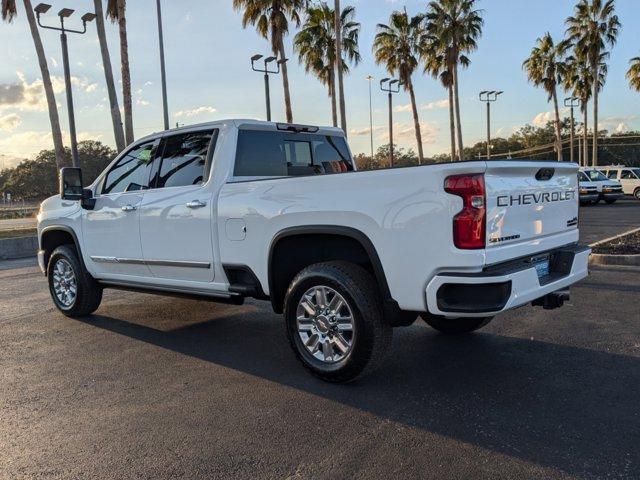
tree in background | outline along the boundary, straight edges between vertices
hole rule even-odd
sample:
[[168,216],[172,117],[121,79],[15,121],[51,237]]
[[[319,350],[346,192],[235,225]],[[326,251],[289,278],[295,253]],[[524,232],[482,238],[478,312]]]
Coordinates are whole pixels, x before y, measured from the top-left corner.
[[433,0],[428,5],[427,16],[427,29],[430,37],[439,38],[446,46],[447,59],[453,87],[456,121],[456,128],[458,155],[462,156],[463,149],[459,95],[459,83],[458,66],[467,67],[470,59],[465,55],[477,50],[477,41],[482,34],[483,20],[480,10],[475,9],[476,0]]
[[[307,9],[305,20],[300,31],[294,38],[294,50],[298,52],[300,63],[304,64],[306,72],[310,72],[318,78],[323,85],[327,86],[331,102],[333,126],[338,126],[337,109],[335,68],[336,58],[336,48],[334,11],[323,1],[318,5]],[[358,44],[360,24],[354,20],[355,16],[355,7],[350,6],[343,9],[341,14],[342,36],[342,46],[343,54],[340,58],[343,72],[348,73],[350,69],[344,59],[345,55],[348,60],[357,65],[360,60]]]
[[543,37],[537,39],[536,44],[533,48],[530,55],[523,63],[523,67],[527,74],[528,78],[535,86],[543,88],[548,96],[548,100],[553,102],[555,120],[557,160],[562,162],[562,141],[560,129],[560,118],[557,91],[558,86],[564,84],[566,72],[566,67],[564,60],[568,49],[570,45],[568,41],[562,41],[556,44],[548,31]]
[[[568,37],[574,45],[578,59],[583,59],[591,69],[593,78],[600,78],[600,68],[610,54],[606,49],[615,45],[621,25],[615,11],[615,5],[614,0],[580,0],[575,7],[574,15],[566,20]],[[592,159],[594,167],[598,165],[598,96],[600,88],[598,82],[592,82],[593,114],[593,136]]]
[[118,24],[120,44],[121,70],[123,97],[125,141],[127,145],[131,144],[134,140],[132,108],[131,81],[129,59],[126,19],[125,11],[126,9],[126,0],[107,0],[107,18],[113,22]]
[[[347,133],[346,108],[344,90],[344,73],[343,62],[337,58],[334,58],[338,79],[338,90],[340,110],[341,127],[345,134],[345,136]],[[334,31],[336,32],[335,39],[335,50],[339,52],[343,51],[342,40],[342,31],[343,33],[341,13],[340,0],[334,0]]]
[[[46,57],[33,10],[30,0],[23,0],[24,7],[37,56],[42,78],[48,109],[55,155],[55,163],[58,170],[62,167],[65,153],[62,138],[61,126],[51,78]],[[3,21],[11,22],[17,13],[16,0],[2,0],[2,10],[1,12]]]
[[[300,26],[300,15],[307,5],[307,0],[233,0],[233,8],[238,11],[243,9],[242,27],[246,28],[249,24],[253,25],[261,36],[270,41],[273,54],[281,59],[286,59],[286,54],[284,44],[284,37],[289,31],[289,21],[293,22],[296,26]],[[282,78],[283,82],[285,106],[287,122],[292,123],[293,119],[287,63],[282,63]]]
[[423,163],[424,159],[421,130],[412,78],[413,74],[417,68],[425,42],[425,36],[423,27],[424,15],[417,15],[410,18],[406,12],[395,11],[391,14],[388,25],[384,24],[377,24],[378,32],[374,40],[373,48],[376,64],[383,64],[391,75],[397,75],[404,89],[408,91],[410,95],[418,153],[419,162]]
[[630,67],[626,74],[626,78],[628,79],[630,87],[636,91],[640,92],[640,57],[636,57],[631,59],[630,63]]
[[114,134],[114,138],[116,145],[116,150],[119,152],[125,148],[125,138],[123,128],[121,115],[117,97],[113,73],[107,41],[103,16],[102,0],[94,0],[94,6],[96,17],[96,25],[106,83],[110,105],[110,109]]
[[[454,161],[461,156],[456,153],[456,133],[455,120],[454,101],[452,67],[449,61],[448,46],[438,37],[428,36],[426,46],[423,50],[422,60],[424,64],[424,73],[428,73],[434,77],[439,79],[443,86],[448,92],[449,121],[451,148],[450,161]],[[468,63],[468,59],[462,55],[460,59],[464,59],[464,63]]]
[[[58,170],[55,150],[42,150],[34,160],[28,160],[21,163],[12,169],[3,171],[0,181],[0,191],[10,193],[15,200],[40,200],[58,193]],[[78,151],[83,170],[83,179],[86,184],[93,182],[97,177],[109,164],[116,155],[115,150],[97,141],[80,141],[78,145]],[[71,154],[69,149],[65,149],[62,166],[71,165]]]

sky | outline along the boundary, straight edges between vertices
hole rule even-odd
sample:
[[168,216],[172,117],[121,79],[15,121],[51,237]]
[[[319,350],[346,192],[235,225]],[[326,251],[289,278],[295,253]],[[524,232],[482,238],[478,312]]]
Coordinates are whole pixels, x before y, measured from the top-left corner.
[[[170,121],[171,125],[196,123],[225,118],[265,118],[263,81],[261,75],[250,70],[250,57],[255,53],[269,54],[269,44],[250,27],[242,29],[240,13],[233,11],[231,0],[162,0]],[[485,109],[476,96],[480,90],[505,90],[503,96],[492,107],[492,135],[507,136],[527,123],[543,125],[552,115],[545,93],[529,84],[521,66],[538,37],[549,31],[557,40],[564,35],[566,17],[572,13],[573,0],[478,0],[486,24],[476,52],[471,55],[471,66],[459,74],[463,138],[466,145],[482,140],[486,134]],[[48,116],[36,57],[22,2],[18,2],[18,16],[12,24],[0,24],[0,168],[12,166],[19,158],[32,158],[39,150],[52,147]],[[353,153],[369,152],[369,86],[366,77],[372,75],[374,147],[388,143],[387,99],[378,86],[379,79],[388,76],[383,66],[375,65],[371,49],[377,23],[386,23],[392,11],[406,7],[410,15],[426,11],[426,0],[342,0],[342,4],[356,6],[356,18],[362,25],[360,37],[361,64],[352,67],[345,84],[349,140]],[[155,1],[151,0],[128,0],[127,14],[133,98],[134,131],[136,138],[163,129]],[[68,35],[78,139],[95,139],[114,146],[103,68],[94,24],[90,24],[86,35]],[[616,0],[616,6],[623,28],[611,55],[608,81],[601,95],[600,128],[615,130],[640,129],[640,94],[631,91],[624,77],[630,58],[640,55],[640,6],[639,0]],[[449,151],[447,93],[438,82],[418,71],[413,75],[426,156]],[[293,25],[285,44],[288,55],[294,123],[329,125],[332,113],[326,90],[314,77],[306,74],[292,51]],[[68,125],[59,36],[55,31],[40,30],[54,84],[65,141],[68,146]],[[394,96],[394,139],[403,147],[415,149],[415,136],[407,92]],[[94,4],[88,0],[49,0],[54,6],[42,21],[56,22],[55,12],[64,7],[77,9],[67,24],[80,26],[79,17]],[[271,76],[273,120],[285,121],[281,77]],[[107,22],[107,33],[115,76],[120,78],[120,60],[117,27]],[[121,102],[121,83],[117,87]]]

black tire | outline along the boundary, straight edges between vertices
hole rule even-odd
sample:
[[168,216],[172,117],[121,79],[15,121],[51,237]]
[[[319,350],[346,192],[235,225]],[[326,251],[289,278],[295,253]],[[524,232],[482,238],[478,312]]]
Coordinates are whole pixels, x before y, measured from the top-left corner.
[[616,199],[611,199],[609,200],[605,200],[606,204],[614,204],[616,201]]
[[426,316],[422,318],[428,325],[442,333],[451,335],[464,334],[475,331],[487,325],[491,321],[493,317],[465,317],[452,319],[443,317],[430,316]]
[[[381,365],[392,339],[392,328],[384,321],[378,288],[372,276],[364,269],[348,262],[335,261],[311,265],[304,269],[293,279],[286,293],[284,313],[288,339],[296,355],[301,362],[311,373],[325,381],[336,383],[345,383],[372,372]],[[302,298],[311,288],[325,286],[337,292],[343,297],[351,311],[353,320],[353,330],[350,349],[341,360],[331,363],[317,359],[308,351],[298,331],[297,320],[297,309]]]
[[640,200],[640,188],[637,188],[635,189],[633,194],[636,199]]
[[[97,310],[101,302],[103,289],[91,276],[83,267],[78,258],[75,248],[68,245],[57,247],[50,257],[47,269],[47,274],[50,294],[56,307],[65,315],[71,317],[80,317],[88,315]],[[62,260],[63,265],[69,265],[74,275],[76,286],[76,294],[74,299],[67,304],[61,300],[56,293],[54,287],[54,277],[56,265]]]

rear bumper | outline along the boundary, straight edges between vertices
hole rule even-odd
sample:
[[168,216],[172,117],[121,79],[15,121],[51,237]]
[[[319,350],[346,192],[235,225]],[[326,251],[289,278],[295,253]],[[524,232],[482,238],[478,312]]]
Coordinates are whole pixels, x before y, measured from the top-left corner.
[[573,245],[547,252],[551,257],[551,273],[548,277],[539,278],[535,266],[527,259],[520,259],[502,264],[488,267],[481,272],[471,274],[459,273],[442,273],[435,276],[428,284],[426,290],[427,309],[431,314],[452,317],[462,317],[491,316],[524,305],[555,291],[565,289],[588,275],[588,258],[591,251],[587,246]]

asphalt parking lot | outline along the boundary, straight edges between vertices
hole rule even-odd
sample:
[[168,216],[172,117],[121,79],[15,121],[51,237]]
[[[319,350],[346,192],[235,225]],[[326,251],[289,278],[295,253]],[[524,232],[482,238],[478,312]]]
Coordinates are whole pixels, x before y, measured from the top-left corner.
[[[0,478],[475,478],[640,478],[640,268],[595,268],[589,278],[572,289],[571,305],[549,312],[527,306],[497,318],[478,334],[454,338],[439,335],[421,322],[396,332],[386,365],[376,374],[351,385],[335,386],[313,379],[297,363],[287,343],[281,318],[260,302],[231,306],[108,290],[97,314],[80,322],[59,315],[50,302],[45,280],[29,260],[5,264],[0,276]],[[580,215],[583,242],[588,243],[640,225],[640,202],[625,201],[612,206],[600,205],[582,209]]]

